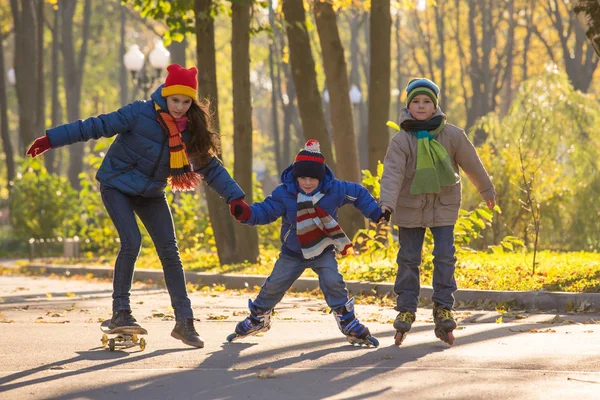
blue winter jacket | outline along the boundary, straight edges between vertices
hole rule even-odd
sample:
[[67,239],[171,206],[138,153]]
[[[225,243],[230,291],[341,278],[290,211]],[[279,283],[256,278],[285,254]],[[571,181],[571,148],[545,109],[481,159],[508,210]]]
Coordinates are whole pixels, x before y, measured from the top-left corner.
[[[300,190],[296,180],[293,176],[293,164],[284,170],[281,176],[281,184],[262,202],[254,203],[251,207],[251,217],[243,224],[254,225],[268,224],[282,217],[282,223],[280,237],[282,244],[282,252],[286,254],[300,259],[304,259],[296,232],[297,195]],[[366,217],[377,222],[381,216],[381,209],[376,201],[364,187],[356,183],[336,179],[331,169],[327,165],[324,179],[319,183],[319,187],[313,192],[320,191],[326,195],[316,204],[338,221],[337,209],[346,204],[352,204]],[[333,245],[325,251],[333,251]]]
[[[146,197],[155,197],[163,194],[170,171],[168,137],[156,118],[155,103],[159,104],[163,109],[167,109],[166,100],[161,94],[162,84],[151,96],[151,100],[133,102],[114,112],[66,124],[47,130],[46,134],[53,148],[57,148],[78,142],[118,135],[110,147],[95,177],[103,185],[115,188],[128,195],[138,195]],[[215,156],[205,166],[195,166],[195,171],[202,175],[205,182],[228,202],[246,195]],[[183,141],[187,143],[192,137],[187,129],[182,133]]]

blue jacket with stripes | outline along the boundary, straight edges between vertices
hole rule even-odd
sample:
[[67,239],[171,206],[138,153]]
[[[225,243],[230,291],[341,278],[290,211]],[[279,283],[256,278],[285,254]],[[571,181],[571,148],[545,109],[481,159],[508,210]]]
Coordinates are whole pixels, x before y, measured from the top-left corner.
[[[282,244],[282,253],[304,260],[296,231],[297,195],[301,190],[296,180],[293,176],[293,164],[285,169],[281,176],[281,184],[262,202],[254,203],[251,207],[251,217],[243,223],[250,225],[268,224],[282,217],[282,223],[280,237]],[[333,217],[337,222],[338,218],[337,209],[346,204],[352,204],[366,217],[374,221],[380,220],[381,210],[377,202],[366,188],[356,183],[336,179],[331,169],[327,165],[324,179],[320,182],[318,188],[314,192],[321,191],[324,195],[317,205]],[[325,251],[334,251],[332,246]]]
[[[166,100],[161,94],[162,84],[151,96],[150,101],[136,101],[125,106],[114,112],[76,121],[47,130],[46,134],[53,149],[74,143],[104,137],[108,138],[118,134],[108,150],[96,175],[96,179],[105,186],[113,187],[128,195],[151,197],[161,196],[165,190],[170,172],[170,161],[167,135],[157,120],[155,108],[155,103],[166,109]],[[213,157],[205,166],[195,166],[195,171],[204,176],[202,180],[228,202],[243,197],[244,193],[217,158]],[[187,143],[191,138],[191,134],[187,129],[182,132],[183,141]]]

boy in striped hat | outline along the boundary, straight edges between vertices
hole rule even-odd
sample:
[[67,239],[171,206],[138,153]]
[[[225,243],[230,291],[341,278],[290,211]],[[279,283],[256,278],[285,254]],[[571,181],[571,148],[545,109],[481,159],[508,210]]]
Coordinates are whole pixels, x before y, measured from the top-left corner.
[[248,206],[245,202],[233,207],[233,216],[240,222],[250,225],[268,224],[282,217],[281,238],[282,246],[280,256],[255,301],[249,300],[250,315],[236,326],[235,333],[228,336],[228,341],[270,330],[270,316],[274,308],[294,282],[308,267],[318,274],[320,287],[340,329],[350,343],[378,346],[378,341],[370,335],[368,328],[360,323],[354,312],[354,299],[349,299],[344,279],[338,270],[335,249],[343,255],[353,245],[337,222],[337,209],[346,204],[352,204],[366,217],[375,222],[389,221],[390,213],[383,213],[376,201],[364,187],[356,183],[336,179],[321,153],[318,141],[310,139],[296,157],[294,162],[281,175],[281,183],[265,201]]

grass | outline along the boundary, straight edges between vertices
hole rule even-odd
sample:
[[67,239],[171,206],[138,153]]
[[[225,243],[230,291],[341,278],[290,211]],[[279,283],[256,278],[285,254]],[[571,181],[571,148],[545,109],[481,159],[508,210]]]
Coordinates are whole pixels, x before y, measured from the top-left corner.
[[[458,256],[458,261],[455,276],[459,288],[487,290],[537,290],[576,292],[600,292],[600,257],[599,253],[583,252],[560,252],[542,251],[538,256],[535,276],[531,274],[531,253],[514,253],[492,254],[481,252],[461,252]],[[206,272],[260,275],[269,275],[278,255],[278,250],[261,249],[261,260],[257,263],[244,263],[220,266],[216,254],[205,252],[182,251],[182,259],[186,270]],[[363,255],[340,258],[340,271],[347,280],[354,280],[378,282],[393,282],[396,274],[396,266],[394,254],[386,257]],[[89,255],[79,260],[65,259],[51,259],[43,261],[56,264],[114,265],[114,257],[101,258]],[[145,249],[137,263],[138,268],[162,268],[159,260],[152,249]],[[424,254],[421,270],[421,281],[423,285],[431,285],[433,266],[431,254]],[[302,276],[316,277],[315,272],[308,270]]]

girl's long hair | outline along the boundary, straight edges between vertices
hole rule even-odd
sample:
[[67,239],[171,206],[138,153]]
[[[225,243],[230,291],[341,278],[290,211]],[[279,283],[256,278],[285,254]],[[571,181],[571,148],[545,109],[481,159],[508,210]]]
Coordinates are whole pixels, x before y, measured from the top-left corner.
[[189,127],[192,137],[187,147],[189,157],[195,169],[199,168],[209,162],[211,157],[220,155],[220,142],[219,133],[212,131],[211,117],[208,101],[201,103],[194,99],[187,113],[189,120]]

